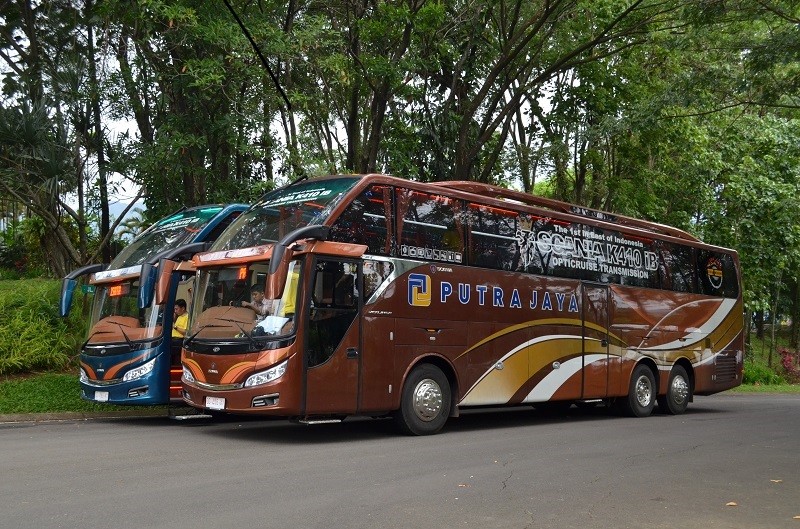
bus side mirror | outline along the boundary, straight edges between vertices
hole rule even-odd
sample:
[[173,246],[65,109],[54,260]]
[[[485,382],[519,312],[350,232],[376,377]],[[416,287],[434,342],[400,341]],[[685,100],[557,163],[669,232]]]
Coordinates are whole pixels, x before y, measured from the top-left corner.
[[308,238],[320,240],[327,240],[330,230],[330,226],[318,225],[313,225],[300,228],[287,234],[273,245],[272,253],[265,288],[265,299],[279,299],[282,295],[288,273],[289,262],[291,259],[292,252],[287,251],[290,244],[298,240]]
[[145,262],[142,266],[141,270],[138,297],[138,307],[143,310],[152,304],[154,292],[154,288],[157,278],[158,271],[151,262]]
[[266,279],[264,297],[269,300],[281,299],[288,275],[289,264],[292,258],[292,252],[284,251],[280,256],[280,260],[275,267],[270,266],[270,272]]
[[[171,274],[163,274],[161,272],[164,260],[171,260],[178,257],[183,254],[192,255],[206,250],[208,246],[209,242],[200,242],[198,243],[192,243],[166,250],[149,258],[142,266],[140,277],[140,283],[138,299],[138,305],[140,309],[144,309],[150,306],[153,300],[154,295],[154,291],[161,279],[164,275],[168,278]],[[155,263],[159,263],[159,269],[155,268]],[[174,270],[174,265],[169,271]]]
[[166,300],[169,294],[172,274],[178,263],[171,260],[162,258],[159,262],[157,273],[157,279],[155,295],[155,303],[159,305],[163,304]]
[[72,302],[74,291],[77,285],[77,280],[66,277],[62,280],[62,285],[60,301],[60,315],[62,318],[68,315]]
[[79,277],[101,271],[106,268],[106,264],[94,264],[82,267],[73,271],[63,278],[61,294],[59,306],[61,317],[66,317],[71,307],[74,291],[77,285],[77,280]]

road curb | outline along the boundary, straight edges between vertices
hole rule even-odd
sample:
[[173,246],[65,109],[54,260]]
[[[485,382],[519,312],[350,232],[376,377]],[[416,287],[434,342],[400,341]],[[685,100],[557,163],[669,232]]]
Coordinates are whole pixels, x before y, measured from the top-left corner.
[[106,419],[138,418],[155,417],[169,417],[171,414],[169,409],[139,409],[135,410],[122,410],[103,412],[65,412],[43,413],[0,414],[0,424],[5,423],[32,422],[43,422],[77,420]]

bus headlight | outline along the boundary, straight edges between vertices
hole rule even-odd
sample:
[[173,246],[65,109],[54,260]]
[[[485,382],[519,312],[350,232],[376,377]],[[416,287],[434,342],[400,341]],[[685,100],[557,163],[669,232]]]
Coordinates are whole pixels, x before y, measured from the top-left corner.
[[153,359],[146,363],[125,373],[123,377],[123,381],[129,381],[138,379],[152,372],[157,358],[153,358]]
[[88,376],[86,372],[83,368],[80,368],[79,381],[82,383],[88,383]]
[[244,387],[248,387],[262,385],[275,380],[282,376],[286,371],[288,360],[285,361],[265,371],[256,373],[247,378],[244,384]]
[[189,383],[194,383],[195,379],[192,374],[190,370],[184,365],[182,367],[183,376],[183,380],[184,380]]

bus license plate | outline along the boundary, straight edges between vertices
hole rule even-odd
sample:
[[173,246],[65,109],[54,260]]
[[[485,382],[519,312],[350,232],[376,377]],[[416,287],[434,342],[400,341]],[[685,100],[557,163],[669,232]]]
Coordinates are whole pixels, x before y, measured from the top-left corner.
[[214,410],[224,410],[225,406],[225,398],[213,397],[206,397],[205,404],[207,408]]
[[95,396],[95,400],[99,402],[107,402],[109,398],[109,392],[105,391],[96,391],[94,395]]

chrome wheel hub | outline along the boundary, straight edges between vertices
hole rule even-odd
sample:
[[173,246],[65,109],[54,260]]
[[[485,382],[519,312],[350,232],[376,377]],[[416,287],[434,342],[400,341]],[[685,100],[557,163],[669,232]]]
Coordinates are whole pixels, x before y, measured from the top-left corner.
[[646,376],[640,376],[637,380],[635,386],[635,396],[640,406],[645,408],[650,405],[652,398],[652,387],[650,379]]
[[671,383],[671,387],[670,391],[672,400],[677,404],[683,404],[687,398],[689,393],[689,386],[686,380],[681,376],[676,376]]
[[423,421],[430,422],[438,416],[442,409],[442,392],[440,387],[433,379],[424,379],[416,385],[413,394],[413,410],[417,417]]

